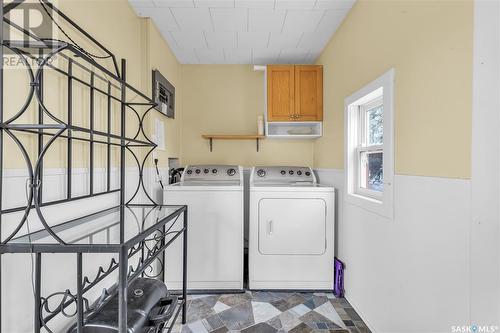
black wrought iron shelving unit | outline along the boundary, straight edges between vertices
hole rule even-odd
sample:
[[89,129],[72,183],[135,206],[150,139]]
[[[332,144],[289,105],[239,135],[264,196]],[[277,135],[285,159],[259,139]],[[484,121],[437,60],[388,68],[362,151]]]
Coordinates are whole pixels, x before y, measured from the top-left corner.
[[[0,225],[8,214],[18,214],[20,218],[15,228],[4,235],[0,227],[0,285],[2,254],[29,253],[34,259],[34,332],[50,331],[49,323],[69,307],[77,305],[74,315],[78,333],[82,333],[86,314],[93,307],[85,295],[118,269],[118,283],[111,290],[119,296],[118,320],[120,333],[127,333],[127,285],[138,276],[150,276],[146,270],[159,260],[159,270],[153,277],[164,276],[163,266],[165,251],[179,236],[183,236],[183,289],[173,316],[168,322],[157,328],[171,330],[180,313],[185,324],[186,309],[187,207],[158,205],[150,196],[144,183],[144,172],[146,161],[157,145],[147,137],[143,122],[156,103],[126,81],[126,61],[122,58],[120,69],[114,54],[47,0],[39,0],[40,7],[53,21],[56,16],[97,50],[100,56],[95,56],[79,46],[57,25],[69,41],[55,40],[50,36],[39,36],[9,19],[9,13],[25,2],[20,0],[5,4],[0,0],[0,13],[4,21],[0,26],[0,59],[6,51],[17,56],[24,67],[30,82],[24,104],[8,118],[4,105],[4,88],[17,82],[5,82],[3,61],[0,67]],[[26,205],[15,207],[4,207],[2,198],[9,189],[2,186],[5,160],[4,144],[7,137],[15,144],[26,165],[29,180]],[[54,253],[75,253],[76,293],[67,289],[48,295],[42,295],[42,274],[43,256]],[[63,200],[44,201],[42,195],[44,158],[52,144],[62,141],[66,141],[66,194]],[[112,194],[119,195],[119,204],[78,218],[56,223],[45,217],[44,209],[50,206]],[[73,144],[76,140],[89,145],[89,186],[87,194],[75,196],[72,189]],[[56,116],[43,101],[49,90],[44,79],[45,71],[52,71],[65,78],[67,85],[67,104],[64,112],[66,119]],[[89,90],[89,127],[73,124],[73,88],[77,83]],[[97,192],[94,188],[94,144],[106,146],[106,190]],[[83,257],[97,253],[118,254],[118,262],[113,258],[106,267],[98,266],[93,278],[83,274]],[[131,154],[139,170],[137,185],[132,196],[127,199],[125,189],[126,154]],[[106,97],[107,131],[97,130],[94,123],[95,106],[94,98],[99,94]],[[112,147],[120,150],[119,187],[111,187]],[[34,157],[18,137],[20,133],[32,136],[37,144],[37,153]],[[126,136],[127,114],[136,115],[138,126],[133,136]],[[30,224],[28,217],[34,215],[41,225],[41,229],[22,234],[21,230]],[[36,121],[28,123],[22,122],[34,102],[37,106]],[[20,40],[3,39],[6,26],[23,36]],[[113,133],[111,123],[113,113],[119,113],[120,125],[119,135]],[[141,189],[147,202],[143,204],[134,203]],[[51,310],[46,305],[54,299],[60,300],[58,307]],[[101,63],[101,59],[112,62],[112,71]],[[75,70],[87,73],[88,80],[74,74]],[[96,234],[106,234],[105,241],[95,241]],[[127,101],[127,94],[134,94],[134,101]],[[128,265],[132,258],[137,261],[133,268]],[[119,103],[119,110],[113,110],[113,102]],[[146,149],[140,157],[135,149]],[[0,310],[0,333],[2,326]],[[54,63],[56,56],[60,61]]]

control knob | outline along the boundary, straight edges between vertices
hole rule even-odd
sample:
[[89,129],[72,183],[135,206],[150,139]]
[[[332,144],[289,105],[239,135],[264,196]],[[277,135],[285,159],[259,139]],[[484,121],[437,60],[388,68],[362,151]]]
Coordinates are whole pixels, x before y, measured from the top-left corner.
[[289,174],[292,175],[294,174],[294,171],[293,170],[289,170]]
[[285,175],[286,173],[286,171],[284,170],[282,170],[280,171],[281,175]]
[[261,169],[257,170],[257,176],[262,177],[264,177],[266,175],[266,171],[264,169]]
[[212,169],[212,172],[213,174],[217,174],[218,170],[216,169]]
[[311,174],[311,172],[310,171],[306,171],[305,174],[306,176],[310,176]]
[[205,168],[204,171],[205,174],[209,173],[209,169]]
[[230,176],[234,176],[236,174],[236,170],[233,168],[231,168],[227,170],[227,174]]
[[192,174],[193,171],[190,169],[188,170],[187,171],[188,176],[189,175]]
[[300,171],[297,171],[297,175],[301,176],[302,175],[302,171],[298,170]]
[[201,170],[200,169],[196,169],[195,172],[196,174],[200,174]]

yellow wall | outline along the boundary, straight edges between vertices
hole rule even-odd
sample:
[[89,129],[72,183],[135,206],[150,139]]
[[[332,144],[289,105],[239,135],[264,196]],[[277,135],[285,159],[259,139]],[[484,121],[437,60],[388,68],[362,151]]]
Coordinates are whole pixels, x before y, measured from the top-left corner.
[[[121,58],[127,59],[127,81],[148,96],[151,96],[151,70],[157,68],[177,87],[176,111],[181,116],[181,97],[180,84],[181,66],[150,19],[138,18],[127,0],[105,1],[90,0],[80,1],[60,0],[54,3],[74,21],[116,55],[119,67]],[[46,71],[45,84],[46,89],[45,96],[47,107],[62,120],[66,122],[67,88],[66,78],[51,71]],[[6,82],[17,82],[4,87],[6,116],[14,114],[22,103],[27,93],[28,81],[23,67],[5,70]],[[166,150],[157,153],[161,166],[166,166],[168,157],[180,155],[180,116],[173,120],[160,115],[156,111],[152,111],[145,122],[146,132],[150,131],[156,117],[165,123],[168,145]],[[73,116],[75,125],[89,126],[89,89],[75,82],[73,86]],[[66,167],[66,139],[60,139],[49,149],[44,165],[49,168]],[[95,129],[105,131],[107,126],[106,119],[106,97],[95,92]],[[74,141],[73,168],[89,167],[89,148],[87,143]],[[5,161],[7,168],[24,168],[24,163],[18,150],[11,140],[6,139],[5,147],[7,156],[16,156]],[[72,29],[62,21],[57,21],[77,43],[92,53],[100,53],[80,37],[80,33]],[[95,167],[105,167],[105,145],[95,144]],[[131,137],[135,134],[138,124],[137,117],[129,110],[127,116],[127,135]],[[18,135],[27,146],[32,159],[36,154],[36,145],[33,135]],[[119,134],[119,124],[120,104],[116,101],[113,105],[114,122],[112,127],[115,134]],[[36,103],[32,103],[30,111],[17,122],[33,122],[36,118]],[[115,148],[112,161],[114,166],[118,166],[119,148]],[[130,91],[128,91],[127,101],[143,101]],[[74,75],[88,81],[88,76],[75,68]],[[99,60],[98,62],[113,71],[112,62]],[[56,38],[67,40],[54,26],[54,32],[59,33]],[[66,65],[65,61],[59,59],[57,63],[63,69]],[[138,156],[144,156],[146,149],[136,150]],[[127,154],[127,165],[134,163],[130,154]],[[146,107],[136,107],[140,114],[145,111]],[[115,96],[119,97],[119,92],[115,91]]]
[[324,136],[315,143],[314,167],[343,169],[344,135],[344,99],[392,67],[395,68],[395,102],[394,106],[395,136],[395,172],[399,174],[464,178],[470,178],[472,82],[473,1],[358,1],[331,40],[317,62],[324,65]]
[[187,164],[204,163],[239,164],[244,166],[281,164],[302,165],[312,165],[313,159],[313,141],[293,140],[262,140],[260,146],[260,152],[256,152],[256,141],[214,141],[213,152],[210,152],[207,140],[201,138],[201,134],[257,134],[257,115],[263,115],[265,109],[264,100],[264,72],[253,71],[252,65],[182,65],[182,95],[183,99],[182,134],[182,159]]
[[[151,139],[151,131],[154,127],[154,119],[161,119],[164,123],[166,134],[167,146],[165,151],[156,150],[156,154],[159,159],[160,166],[167,166],[168,157],[178,157],[180,152],[180,138],[181,92],[179,88],[181,84],[180,70],[181,66],[150,19],[139,18],[135,13],[127,0],[111,1],[61,1],[60,6],[71,18],[97,39],[118,57],[127,59],[127,81],[150,97],[151,93],[151,69],[159,69],[170,81],[176,88],[176,112],[177,116],[175,120],[160,115],[155,111],[151,111],[145,124],[146,131]],[[137,123],[135,116],[127,118],[128,123],[134,125],[127,128],[133,130]],[[126,100],[134,100],[134,95],[130,94]],[[144,111],[144,108],[138,107],[138,111]],[[140,97],[135,100],[140,102]],[[149,159],[149,165],[153,159]]]
[[[470,178],[472,62],[472,1],[358,1],[316,63],[324,65],[324,137],[316,141],[298,140],[262,140],[260,153],[255,152],[255,141],[214,141],[214,152],[209,152],[207,141],[201,138],[201,134],[228,134],[257,133],[256,118],[264,112],[264,80],[262,72],[254,72],[251,65],[180,65],[150,20],[138,18],[126,0],[112,1],[59,1],[60,8],[119,57],[128,59],[127,80],[149,95],[151,69],[158,68],[176,87],[176,119],[172,120],[154,114],[146,124],[148,130],[152,128],[154,117],[164,120],[166,128],[167,149],[157,152],[161,165],[166,166],[168,157],[182,157],[183,163],[235,163],[247,166],[258,164],[289,164],[312,165],[319,168],[343,168],[343,99],[393,66],[396,70],[395,97],[395,170],[400,174]],[[65,145],[61,144],[50,151],[46,166],[51,167],[63,167],[65,159]],[[75,162],[85,167],[88,162],[86,147],[76,148]],[[21,155],[15,152],[18,157],[6,161],[8,167],[22,167]],[[83,91],[75,94],[80,108],[85,109],[87,99]],[[50,102],[65,104],[65,98],[62,94]],[[7,93],[6,104],[20,102]],[[6,141],[8,155],[14,150],[13,145]],[[58,82],[61,92],[66,90],[65,82]],[[34,156],[36,149],[29,149]]]

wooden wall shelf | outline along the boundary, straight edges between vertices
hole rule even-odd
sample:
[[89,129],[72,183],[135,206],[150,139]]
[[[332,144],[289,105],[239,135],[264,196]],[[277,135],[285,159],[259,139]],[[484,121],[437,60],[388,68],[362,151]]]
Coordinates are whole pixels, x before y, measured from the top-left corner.
[[259,140],[264,139],[265,139],[265,135],[202,135],[202,138],[207,139],[209,140],[210,148],[210,152],[214,151],[213,150],[213,140],[256,140],[256,147],[257,153],[259,150]]

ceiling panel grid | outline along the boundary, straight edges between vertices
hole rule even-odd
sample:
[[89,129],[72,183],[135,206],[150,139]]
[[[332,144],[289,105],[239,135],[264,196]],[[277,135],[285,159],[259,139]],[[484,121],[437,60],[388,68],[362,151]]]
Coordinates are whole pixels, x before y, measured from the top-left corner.
[[129,0],[136,13],[142,17],[149,17],[156,25],[180,63],[187,64],[262,64],[285,63],[314,63],[353,5],[355,0]]

